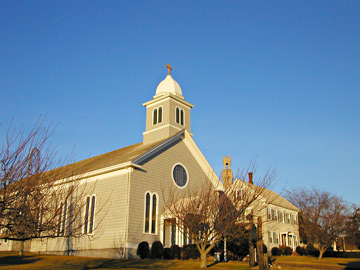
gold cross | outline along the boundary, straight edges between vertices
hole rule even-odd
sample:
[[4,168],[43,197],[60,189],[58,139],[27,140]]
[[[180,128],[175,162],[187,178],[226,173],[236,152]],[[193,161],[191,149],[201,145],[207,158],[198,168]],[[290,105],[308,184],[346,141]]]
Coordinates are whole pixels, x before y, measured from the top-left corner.
[[168,75],[170,75],[170,71],[174,69],[170,67],[170,64],[169,64],[164,67],[168,68]]

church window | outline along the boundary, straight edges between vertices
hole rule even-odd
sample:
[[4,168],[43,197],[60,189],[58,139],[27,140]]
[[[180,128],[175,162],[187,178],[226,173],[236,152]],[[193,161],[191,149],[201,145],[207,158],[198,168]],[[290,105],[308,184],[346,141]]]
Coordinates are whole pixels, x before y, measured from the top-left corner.
[[68,209],[67,204],[67,203],[66,200],[63,207],[63,211],[62,224],[61,233],[59,233],[63,236],[65,232],[66,228],[67,211],[68,210],[67,207]]
[[162,122],[163,116],[163,112],[162,114],[163,110],[162,107],[158,107],[160,108],[155,108],[153,111],[153,125],[155,125]]
[[157,111],[158,111],[156,107],[153,112],[153,125],[157,124],[157,117],[158,119],[157,115]]
[[86,234],[88,230],[88,226],[89,214],[90,201],[90,197],[87,197],[86,200],[86,204],[85,215],[84,219],[85,217],[84,224],[84,233]]
[[183,188],[187,185],[188,181],[188,174],[185,168],[185,167],[180,164],[176,164],[173,168],[172,173],[172,177],[175,183],[178,187]]
[[58,226],[58,230],[57,232],[59,236],[61,233],[62,217],[62,209],[63,211],[62,203],[60,204],[61,206],[59,210],[60,211],[59,213]]
[[158,112],[158,123],[161,123],[162,121],[162,107],[159,107]]
[[90,223],[89,228],[89,233],[92,233],[94,228],[94,224],[95,208],[95,196],[92,196],[91,205]]
[[176,107],[176,118],[175,116],[176,123],[181,124],[179,125],[184,125],[184,110],[179,108],[180,107]]
[[157,196],[156,194],[152,194],[148,191],[145,196],[145,217],[144,232],[147,233],[155,234],[156,232],[157,212]]
[[178,107],[176,107],[176,123],[180,123],[180,111]]
[[157,195],[153,194],[152,203],[152,220],[151,233],[155,234],[156,224],[156,204],[157,206],[156,196]]
[[96,198],[94,194],[91,198],[89,195],[86,199],[85,213],[84,220],[84,234],[89,234],[93,232],[94,230],[95,209]]

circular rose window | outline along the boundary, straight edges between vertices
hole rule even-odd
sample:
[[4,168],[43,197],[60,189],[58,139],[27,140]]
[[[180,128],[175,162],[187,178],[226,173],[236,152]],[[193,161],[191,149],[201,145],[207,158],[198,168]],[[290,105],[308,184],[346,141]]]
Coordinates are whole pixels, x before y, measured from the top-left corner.
[[177,164],[173,167],[172,176],[175,183],[178,187],[182,188],[186,186],[188,182],[188,175],[186,170],[185,167],[180,164]]

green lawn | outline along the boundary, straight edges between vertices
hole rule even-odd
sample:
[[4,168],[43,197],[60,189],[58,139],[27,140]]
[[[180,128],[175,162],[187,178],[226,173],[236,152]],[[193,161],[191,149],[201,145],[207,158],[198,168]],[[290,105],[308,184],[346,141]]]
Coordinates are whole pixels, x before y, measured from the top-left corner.
[[[97,258],[91,258],[71,256],[61,256],[27,253],[23,257],[19,257],[16,252],[0,252],[0,269],[15,269],[19,270],[38,269],[65,269],[74,270],[107,269],[180,269],[199,269],[200,261],[198,260],[124,260]],[[295,256],[283,256],[279,257],[274,257],[275,269],[285,270],[292,269],[307,269],[360,269],[360,259],[350,259],[324,258],[322,263],[316,263],[316,258]],[[249,269],[248,263],[242,262],[214,263],[210,258],[208,261],[208,268],[212,270],[229,269]]]

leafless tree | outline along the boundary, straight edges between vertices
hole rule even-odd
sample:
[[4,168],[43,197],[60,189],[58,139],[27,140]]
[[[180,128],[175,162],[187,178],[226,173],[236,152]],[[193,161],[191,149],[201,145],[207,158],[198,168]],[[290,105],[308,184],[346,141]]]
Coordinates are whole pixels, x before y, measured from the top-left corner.
[[346,202],[341,198],[328,192],[313,188],[311,190],[304,188],[299,188],[291,191],[286,191],[286,198],[300,209],[299,222],[300,235],[303,241],[314,244],[319,250],[319,254],[318,261],[320,262],[324,253],[345,230],[346,228],[346,221],[349,213]]
[[[230,187],[226,189],[218,189],[210,183],[206,186],[184,193],[177,191],[171,190],[169,196],[165,200],[166,213],[168,218],[172,218],[182,233],[187,235],[195,244],[200,253],[201,259],[200,267],[204,269],[207,265],[207,254],[214,248],[215,244],[222,240],[229,240],[239,237],[238,231],[239,227],[246,222],[245,213],[249,206],[255,203],[258,198],[265,192],[272,182],[276,172],[269,172],[257,185],[238,180]],[[241,226],[245,228],[248,226]]]
[[49,141],[49,137],[54,131],[44,125],[40,118],[30,132],[26,133],[22,127],[18,130],[10,126],[5,136],[5,141],[0,150],[0,238],[20,242],[19,249],[20,255],[23,255],[24,244],[26,240],[37,238],[68,237],[81,235],[81,230],[83,223],[82,215],[86,202],[83,195],[87,191],[86,185],[73,176],[82,173],[74,170],[73,165],[66,165],[66,162],[56,159],[56,152]]

